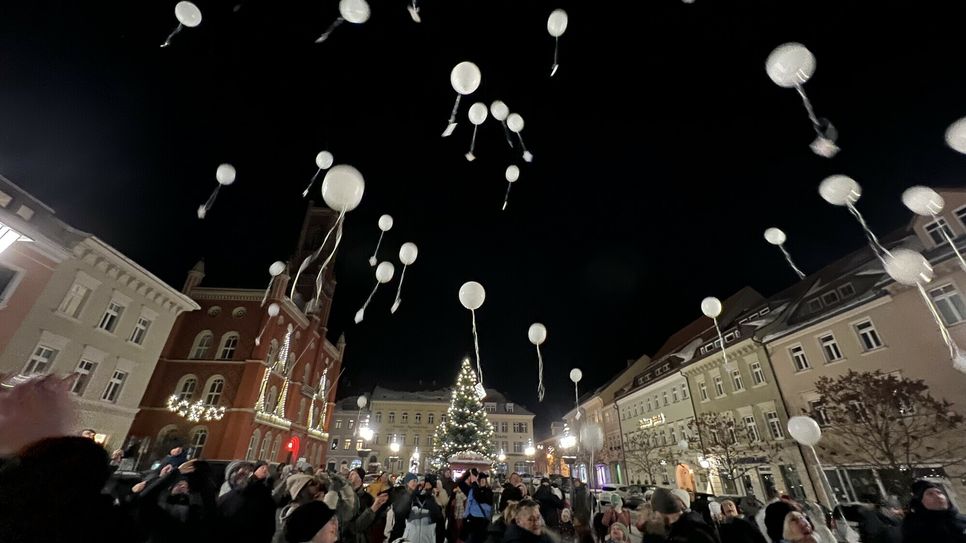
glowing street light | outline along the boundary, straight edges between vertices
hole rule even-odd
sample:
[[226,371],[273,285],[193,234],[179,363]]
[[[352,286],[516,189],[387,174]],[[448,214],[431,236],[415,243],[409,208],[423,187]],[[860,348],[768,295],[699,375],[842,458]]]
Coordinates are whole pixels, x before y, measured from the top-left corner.
[[393,454],[399,453],[400,449],[400,445],[396,441],[392,441],[389,446],[390,450]]
[[577,443],[577,438],[573,435],[567,434],[560,439],[560,446],[565,449],[569,449],[574,447]]
[[530,458],[534,456],[536,452],[535,448],[531,445],[529,445],[525,450],[525,455]]
[[498,460],[501,464],[505,462],[507,457],[506,456],[505,452],[501,449],[499,454],[498,456]]
[[363,440],[368,441],[372,440],[374,433],[372,429],[366,426],[359,429],[359,435]]

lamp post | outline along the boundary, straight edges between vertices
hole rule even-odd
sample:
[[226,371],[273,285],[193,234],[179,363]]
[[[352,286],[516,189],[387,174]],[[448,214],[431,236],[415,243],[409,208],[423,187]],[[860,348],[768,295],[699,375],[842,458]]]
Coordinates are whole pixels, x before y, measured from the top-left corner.
[[500,464],[502,472],[505,476],[507,470],[506,461],[507,457],[503,449],[501,449],[498,455],[497,459]]
[[536,451],[531,442],[524,452],[527,458],[528,469],[529,475],[534,476],[533,470],[534,458]]
[[397,460],[399,459],[398,454],[400,450],[400,446],[396,439],[395,433],[393,435],[392,440],[389,446],[391,454],[390,461],[392,465],[391,469],[393,469]]

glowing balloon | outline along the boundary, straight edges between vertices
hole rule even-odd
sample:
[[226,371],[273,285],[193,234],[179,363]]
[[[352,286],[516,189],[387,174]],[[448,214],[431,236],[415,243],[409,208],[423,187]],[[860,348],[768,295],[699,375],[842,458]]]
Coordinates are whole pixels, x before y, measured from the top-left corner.
[[327,205],[336,211],[347,212],[356,208],[361,201],[364,192],[365,184],[362,174],[354,167],[347,165],[338,165],[331,168],[325,175],[322,185],[322,196]]
[[317,165],[320,170],[324,170],[329,168],[332,166],[334,159],[333,155],[328,151],[322,151],[318,153],[315,160]]
[[958,152],[966,154],[966,117],[965,117],[953,123],[947,130],[945,134],[945,138],[947,143],[950,147]]
[[405,242],[400,248],[399,257],[401,262],[406,266],[413,264],[416,260],[418,255],[418,248],[413,242]]
[[490,106],[490,111],[494,118],[502,122],[506,120],[509,114],[509,110],[507,105],[503,101],[497,100],[492,102]]
[[511,165],[507,167],[505,174],[506,180],[510,183],[516,182],[519,179],[520,173],[519,167],[515,165]]
[[267,312],[270,317],[277,317],[280,311],[280,307],[277,303],[273,303],[268,306]]
[[600,424],[593,422],[589,422],[582,425],[579,433],[580,437],[580,445],[587,450],[594,451],[598,451],[603,447],[604,441],[604,433]]
[[766,73],[776,85],[787,88],[795,87],[808,81],[814,73],[816,66],[815,56],[800,43],[786,43],[773,50],[766,60]]
[[794,416],[789,419],[787,426],[790,435],[798,442],[803,445],[811,447],[819,442],[822,434],[819,426],[813,418],[806,416]]
[[202,15],[200,10],[194,3],[187,1],[181,1],[176,4],[175,9],[175,15],[180,24],[190,28],[196,27],[202,22]]
[[481,82],[481,73],[478,67],[474,63],[465,61],[458,64],[452,69],[450,77],[451,84],[455,91],[462,95],[467,95],[476,91]]
[[485,121],[488,111],[487,106],[481,102],[477,102],[469,108],[468,115],[470,122],[475,125],[480,125]]
[[764,231],[764,236],[767,242],[773,245],[779,246],[784,244],[786,240],[786,236],[784,232],[780,229],[775,227],[770,227]]
[[518,113],[513,113],[508,116],[507,120],[507,124],[510,130],[515,133],[520,133],[523,129],[525,124],[523,118]]
[[366,22],[370,16],[370,8],[368,4],[365,0],[340,0],[339,5],[340,15],[348,22],[356,24],[361,24]]
[[235,181],[236,175],[236,169],[230,164],[223,164],[218,166],[216,173],[216,179],[219,184],[225,186],[231,185]]
[[384,214],[379,218],[378,222],[378,226],[380,230],[384,232],[388,231],[392,228],[393,224],[393,219],[389,214]]
[[463,284],[460,289],[458,296],[461,303],[464,307],[472,311],[480,308],[485,301],[485,291],[483,287],[480,283],[474,281],[470,281]]
[[842,175],[834,175],[828,177],[822,181],[819,187],[819,193],[824,200],[833,205],[840,206],[844,206],[856,203],[860,198],[862,193],[860,185],[852,178]]
[[902,200],[905,206],[915,213],[919,215],[930,217],[939,213],[944,209],[944,199],[931,188],[923,186],[913,186],[902,193]]
[[546,327],[540,323],[533,323],[528,330],[528,337],[531,343],[535,345],[540,345],[545,342],[547,335]]
[[707,297],[701,301],[701,310],[704,315],[710,318],[716,318],[722,313],[722,305],[720,300],[715,297]]
[[578,368],[573,368],[569,374],[570,380],[574,382],[575,384],[579,382],[582,378],[582,371]]
[[913,286],[930,282],[933,277],[933,270],[926,258],[918,252],[906,249],[895,249],[884,257],[884,269],[890,277],[897,282],[904,285]]
[[566,12],[562,9],[555,9],[550,15],[548,19],[547,26],[548,33],[555,38],[560,37],[566,31],[568,23],[568,17]]
[[362,395],[361,394],[357,400],[357,405],[359,409],[362,409],[367,405],[368,401],[366,397],[367,396]]
[[385,261],[379,264],[376,270],[376,277],[378,282],[384,284],[392,280],[394,273],[394,266],[391,262]]
[[286,268],[286,264],[281,261],[276,261],[270,266],[269,271],[271,276],[275,277],[279,275],[284,272]]

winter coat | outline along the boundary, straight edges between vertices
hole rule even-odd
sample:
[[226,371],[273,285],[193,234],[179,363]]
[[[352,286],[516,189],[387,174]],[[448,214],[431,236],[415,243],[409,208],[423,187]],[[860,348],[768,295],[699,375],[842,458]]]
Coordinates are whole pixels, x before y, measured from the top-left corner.
[[722,543],[768,543],[768,541],[762,533],[758,530],[757,526],[742,518],[733,518],[725,521],[718,525],[718,531]]
[[592,496],[584,484],[574,490],[573,516],[575,525],[584,526],[589,526],[591,522]]
[[611,508],[604,512],[601,521],[604,527],[609,528],[614,522],[618,522],[622,523],[626,526],[631,526],[631,517],[630,512],[626,509],[622,509],[619,513],[615,508]]
[[508,525],[504,536],[503,543],[553,543],[553,541],[545,531],[539,536],[521,528],[514,523]]
[[910,505],[910,512],[905,516],[902,526],[903,541],[910,542],[920,542],[929,543],[941,541],[945,543],[966,543],[966,518],[951,506],[946,511],[935,511],[926,509],[919,500],[913,499]]
[[269,543],[275,534],[275,503],[272,497],[272,490],[265,481],[261,481],[253,476],[245,486],[232,490],[218,499],[219,523],[217,537],[226,543]]
[[391,517],[392,526],[387,539],[391,543],[402,537],[406,527],[406,520],[411,510],[412,499],[413,495],[405,486],[400,487],[396,487],[390,492],[389,503],[392,505],[390,511],[391,515],[387,514],[387,526],[390,522]]
[[148,483],[136,499],[137,516],[142,529],[148,534],[150,543],[182,543],[188,539],[209,540],[213,533],[217,517],[217,510],[214,485],[209,478],[202,474],[191,474],[187,478],[190,490],[189,494],[171,495],[168,489],[182,478],[177,470],[173,470],[164,477],[156,479]]
[[506,483],[502,486],[502,490],[499,505],[499,509],[501,512],[505,510],[509,501],[516,501],[518,502],[523,499],[523,491],[518,487],[513,486],[509,483]]
[[432,493],[423,492],[413,496],[411,501],[410,510],[405,522],[406,526],[402,536],[411,543],[436,543],[436,523],[442,522],[444,518],[440,507]]
[[487,527],[487,536],[483,543],[503,543],[504,538],[508,525],[508,523],[503,516],[499,516]]
[[558,530],[562,543],[576,543],[576,533],[574,525],[572,521],[566,522],[560,522]]
[[678,521],[668,526],[667,541],[673,543],[718,543],[719,541],[712,528],[705,523],[696,521],[686,515],[680,515]]
[[[534,495],[534,499],[539,503],[541,515],[543,518],[546,526],[552,529],[556,530],[560,523],[560,513],[564,506],[563,501],[553,493],[553,489],[548,485],[541,485]],[[627,517],[629,523],[630,516],[628,512]]]
[[861,512],[861,519],[859,526],[860,541],[864,543],[902,543],[902,520],[888,512],[880,509]]

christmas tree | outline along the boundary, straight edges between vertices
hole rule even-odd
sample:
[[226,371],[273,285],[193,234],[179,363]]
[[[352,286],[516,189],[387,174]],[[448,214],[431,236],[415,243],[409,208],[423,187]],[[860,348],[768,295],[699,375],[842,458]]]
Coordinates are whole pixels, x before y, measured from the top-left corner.
[[441,467],[448,465],[450,457],[458,453],[469,452],[480,454],[492,462],[495,454],[492,442],[493,428],[487,417],[483,406],[474,389],[477,379],[468,359],[464,359],[456,384],[453,390],[451,402],[446,418],[436,429],[434,436],[434,453],[432,462],[434,466]]

